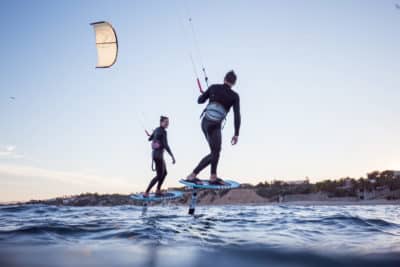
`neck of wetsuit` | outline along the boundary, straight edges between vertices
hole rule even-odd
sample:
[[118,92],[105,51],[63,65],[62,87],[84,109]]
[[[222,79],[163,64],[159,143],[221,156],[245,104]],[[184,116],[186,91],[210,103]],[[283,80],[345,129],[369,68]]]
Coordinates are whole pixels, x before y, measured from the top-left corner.
[[231,89],[232,88],[229,84],[225,83],[224,84],[224,85],[226,88]]

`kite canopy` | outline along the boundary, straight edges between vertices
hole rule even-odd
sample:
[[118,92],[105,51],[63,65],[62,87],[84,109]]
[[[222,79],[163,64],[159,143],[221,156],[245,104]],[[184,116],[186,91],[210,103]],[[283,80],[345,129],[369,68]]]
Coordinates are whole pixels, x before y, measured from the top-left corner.
[[112,66],[116,62],[118,51],[118,44],[116,32],[110,23],[103,21],[99,21],[101,22],[96,22],[89,24],[93,26],[95,32],[97,53],[97,63],[96,68],[107,68]]

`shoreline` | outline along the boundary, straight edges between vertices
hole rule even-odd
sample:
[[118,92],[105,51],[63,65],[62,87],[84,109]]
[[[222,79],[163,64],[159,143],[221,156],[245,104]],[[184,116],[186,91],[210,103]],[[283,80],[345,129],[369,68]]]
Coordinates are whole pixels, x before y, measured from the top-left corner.
[[[336,180],[325,180],[311,184],[308,179],[293,181],[276,180],[260,182],[255,185],[247,183],[240,184],[239,188],[218,190],[202,189],[197,192],[197,205],[203,206],[216,205],[298,205],[306,206],[319,205],[400,205],[400,171],[387,170],[382,172],[376,171],[368,173],[366,178],[361,177],[357,179],[349,177],[343,178]],[[82,193],[78,195],[71,195],[39,200],[21,201],[11,201],[0,203],[0,206],[9,205],[42,204],[61,206],[105,206],[136,205],[140,206],[144,203],[139,200],[135,200],[130,197],[133,193],[127,194],[101,194],[93,192],[94,193]],[[166,191],[174,190],[183,192],[183,198],[168,201],[169,203],[187,205],[191,202],[192,190],[187,187],[172,187],[165,190]],[[152,202],[148,205],[156,205],[161,203]]]
[[[364,200],[344,198],[326,198],[322,199],[317,195],[321,199],[303,199],[306,198],[315,198],[316,194],[292,195],[291,200],[282,201],[280,202],[258,196],[254,194],[254,190],[250,189],[237,189],[231,190],[224,194],[209,191],[203,191],[198,196],[198,202],[197,206],[241,206],[245,205],[250,206],[357,206],[380,205],[400,205],[400,199],[390,200],[383,198]],[[20,202],[0,203],[0,207],[5,206],[40,205],[79,207],[97,207],[130,206],[142,206],[142,202],[134,200],[130,198],[131,194],[126,195],[114,194],[110,195],[88,194],[81,194],[81,195],[41,200],[32,200],[24,202]],[[186,191],[182,199],[170,200],[166,202],[170,204],[178,206],[187,206],[190,201],[191,193]],[[163,202],[153,202],[148,205],[153,206],[162,205]]]
[[[352,202],[346,201],[318,201],[314,202],[306,201],[297,201],[277,203],[273,202],[257,203],[237,203],[215,204],[197,204],[196,207],[209,207],[232,206],[259,206],[257,207],[266,206],[301,206],[305,207],[310,206],[381,206],[400,205],[400,201],[396,200],[392,201],[362,201],[358,202],[356,201]],[[108,207],[129,206],[133,206],[140,207],[144,205],[136,204],[127,204],[105,205],[87,205],[83,206],[65,205],[58,205],[43,203],[36,203],[22,202],[20,203],[0,204],[0,207],[14,206],[35,205],[53,206],[68,207],[82,207],[80,208],[89,207]],[[168,206],[178,206],[187,207],[188,204],[173,203],[169,203]],[[147,206],[162,206],[162,204],[150,204]]]

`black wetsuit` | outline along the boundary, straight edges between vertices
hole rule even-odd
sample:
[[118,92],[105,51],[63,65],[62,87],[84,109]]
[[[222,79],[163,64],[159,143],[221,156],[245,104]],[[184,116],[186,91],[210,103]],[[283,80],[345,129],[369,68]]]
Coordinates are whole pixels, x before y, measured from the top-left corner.
[[167,131],[162,127],[157,127],[154,131],[148,140],[154,142],[158,143],[159,147],[157,148],[153,148],[152,155],[152,159],[155,164],[156,171],[156,175],[151,181],[146,191],[148,193],[157,182],[157,190],[160,190],[163,183],[167,174],[166,164],[163,155],[165,149],[172,158],[173,156],[167,140]]
[[[240,107],[240,100],[239,95],[235,92],[226,84],[217,84],[209,87],[207,91],[202,94],[198,99],[198,103],[202,104],[209,100],[209,102],[216,102],[222,105],[228,114],[231,107],[233,107],[234,113],[234,120],[235,136],[239,136],[240,124],[241,124]],[[198,165],[192,172],[197,175],[199,173],[211,163],[211,175],[217,174],[217,169],[221,148],[221,139],[222,122],[214,122],[203,116],[202,123],[202,130],[210,147],[211,153],[203,158]]]

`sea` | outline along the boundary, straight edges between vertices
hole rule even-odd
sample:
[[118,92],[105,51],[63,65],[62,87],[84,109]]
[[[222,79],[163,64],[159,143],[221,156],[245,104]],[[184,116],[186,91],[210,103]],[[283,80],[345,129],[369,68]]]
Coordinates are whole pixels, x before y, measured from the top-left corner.
[[53,267],[62,266],[145,266],[151,267],[164,266],[178,267],[197,266],[229,267],[276,266],[400,266],[400,207],[396,205],[355,206],[319,206],[275,205],[258,206],[246,205],[224,206],[198,206],[194,216],[188,215],[188,207],[164,204],[159,206],[150,206],[146,208],[138,206],[92,207],[78,207],[35,205],[10,205],[0,206],[0,267],[27,266]]

